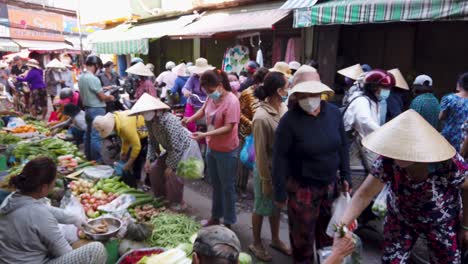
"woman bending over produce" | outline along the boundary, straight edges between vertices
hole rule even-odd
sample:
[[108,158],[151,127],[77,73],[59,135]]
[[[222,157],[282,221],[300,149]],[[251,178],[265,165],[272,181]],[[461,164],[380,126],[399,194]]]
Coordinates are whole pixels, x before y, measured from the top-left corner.
[[45,157],[39,157],[27,163],[20,174],[10,180],[10,185],[18,190],[7,197],[0,207],[0,259],[2,263],[12,264],[23,263],[33,264],[90,263],[97,264],[106,263],[106,254],[104,246],[96,241],[75,250],[70,246],[59,229],[58,224],[72,224],[80,227],[84,225],[85,221],[60,209],[47,205],[45,197],[54,188],[57,168],[52,159]]
[[[466,165],[447,140],[442,137],[425,119],[413,110],[408,110],[363,139],[362,143],[366,148],[382,156],[375,161],[369,176],[357,191],[341,221],[349,227],[387,183],[390,187],[387,202],[387,212],[384,228],[384,239],[382,263],[408,263],[411,251],[419,236],[426,237],[429,250],[430,263],[461,263],[461,258],[458,234],[465,245],[468,241],[468,215],[465,211],[461,224],[460,219],[462,207],[462,202],[460,198],[461,190],[468,190],[468,186]],[[468,204],[463,204],[464,209]]]
[[[148,131],[148,146],[147,159],[145,169],[149,174],[153,192],[156,197],[163,197],[177,210],[184,209],[183,200],[183,182],[181,178],[176,175],[176,169],[184,153],[191,145],[196,143],[191,141],[189,131],[183,127],[177,117],[167,111],[171,108],[151,95],[144,93],[133,107],[128,115],[134,115],[139,114],[143,115]],[[161,155],[159,144],[166,152]],[[150,165],[155,161],[153,166]]]

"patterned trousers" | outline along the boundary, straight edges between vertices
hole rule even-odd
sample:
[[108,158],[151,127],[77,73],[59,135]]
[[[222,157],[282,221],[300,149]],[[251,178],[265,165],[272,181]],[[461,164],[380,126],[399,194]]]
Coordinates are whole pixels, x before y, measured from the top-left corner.
[[72,251],[60,257],[51,260],[45,263],[48,264],[84,264],[82,263],[91,264],[105,264],[107,260],[107,255],[106,250],[103,244],[98,242],[93,242]]
[[409,225],[399,220],[395,215],[388,214],[385,220],[384,233],[384,251],[382,259],[382,264],[405,264],[409,262],[411,251],[419,236],[425,237],[427,241],[430,263],[442,263],[459,264],[461,261],[461,255],[458,244],[457,235],[459,228],[459,222],[457,218],[447,223],[437,225],[421,224]]
[[294,263],[301,264],[313,264],[315,255],[314,248],[314,243],[318,249],[332,244],[332,239],[326,235],[325,231],[330,220],[331,216],[331,206],[335,193],[336,188],[334,184],[322,187],[302,187],[296,182],[290,179],[288,182],[288,216],[290,239],[293,252]]

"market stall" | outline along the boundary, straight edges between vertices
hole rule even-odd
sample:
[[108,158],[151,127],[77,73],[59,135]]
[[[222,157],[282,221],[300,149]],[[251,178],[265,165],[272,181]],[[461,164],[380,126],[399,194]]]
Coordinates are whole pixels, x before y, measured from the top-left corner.
[[[45,123],[25,118],[10,118],[9,124],[0,131],[0,166],[0,187],[0,203],[12,190],[8,184],[11,177],[18,175],[26,162],[40,156],[47,156],[56,161],[58,172],[55,189],[49,194],[50,204],[88,219],[87,224],[81,231],[69,224],[63,227],[64,236],[75,248],[93,241],[100,241],[105,245],[108,253],[108,263],[123,263],[127,264],[140,263],[191,263],[192,245],[201,226],[194,218],[173,212],[165,207],[165,202],[143,191],[130,187],[121,181],[118,168],[105,165],[98,165],[93,161],[87,161],[76,145],[61,138],[64,132],[53,135]],[[187,178],[196,179],[200,177],[198,165],[199,161],[187,160],[179,164],[180,173]]]

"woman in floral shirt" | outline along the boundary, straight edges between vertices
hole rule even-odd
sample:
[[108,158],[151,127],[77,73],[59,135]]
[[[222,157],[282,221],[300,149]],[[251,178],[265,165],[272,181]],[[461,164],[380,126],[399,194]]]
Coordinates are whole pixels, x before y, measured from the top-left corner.
[[[184,209],[183,196],[184,183],[182,179],[175,174],[177,166],[186,150],[193,144],[198,144],[191,139],[189,131],[182,126],[180,120],[171,113],[167,111],[171,108],[158,99],[146,93],[145,93],[132,108],[130,115],[140,114],[144,117],[148,131],[148,147],[147,160],[145,166],[146,172],[150,174],[150,179],[153,192],[156,197],[164,197],[173,207],[173,209],[178,210]],[[161,153],[160,145],[165,152]]]
[[384,239],[382,263],[396,264],[403,263],[408,263],[411,251],[419,236],[426,238],[428,244],[431,263],[461,263],[460,247],[457,236],[461,225],[463,238],[468,236],[468,216],[460,224],[460,218],[462,203],[460,196],[462,190],[468,190],[468,182],[464,181],[468,175],[467,166],[453,148],[435,129],[413,110],[409,110],[388,123],[377,131],[364,138],[363,145],[372,151],[382,155],[374,164],[372,171],[363,184],[356,193],[342,219],[343,224],[350,225],[357,218],[372,200],[383,188],[388,183],[390,188],[387,200],[387,213],[384,226]]

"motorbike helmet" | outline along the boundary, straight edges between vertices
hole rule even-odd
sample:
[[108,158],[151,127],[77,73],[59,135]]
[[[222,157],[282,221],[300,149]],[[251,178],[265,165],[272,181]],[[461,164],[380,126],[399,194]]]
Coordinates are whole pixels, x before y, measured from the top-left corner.
[[136,57],[137,58],[133,58],[131,61],[130,67],[131,66],[132,66],[140,62],[144,63],[142,62],[144,61],[140,58]]
[[103,66],[102,60],[97,56],[95,55],[90,55],[86,58],[85,65],[90,66],[96,66],[98,68],[102,68]]
[[60,96],[59,94],[61,100],[67,99],[68,98],[72,98],[74,94],[73,90],[70,88],[63,88],[62,90],[61,88],[60,94]]
[[364,78],[364,81],[363,79],[364,84],[371,84],[379,86],[385,88],[391,88],[396,85],[394,84],[396,83],[395,78],[392,74],[387,72],[388,71],[377,69],[368,72]]

